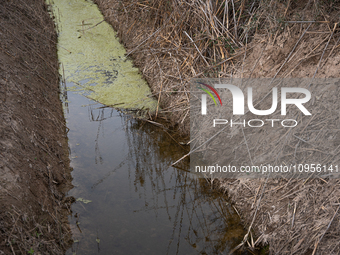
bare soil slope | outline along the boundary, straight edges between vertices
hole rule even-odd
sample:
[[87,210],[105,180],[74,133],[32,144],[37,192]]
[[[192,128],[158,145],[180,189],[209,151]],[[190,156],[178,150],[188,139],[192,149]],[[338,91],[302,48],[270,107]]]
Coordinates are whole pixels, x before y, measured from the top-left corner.
[[7,1],[0,1],[0,254],[26,254],[30,252],[36,254],[63,254],[69,244],[70,238],[67,220],[68,205],[64,195],[70,187],[71,180],[67,144],[66,129],[61,102],[59,98],[59,83],[58,64],[56,50],[56,35],[53,22],[49,16],[44,0],[19,0]]

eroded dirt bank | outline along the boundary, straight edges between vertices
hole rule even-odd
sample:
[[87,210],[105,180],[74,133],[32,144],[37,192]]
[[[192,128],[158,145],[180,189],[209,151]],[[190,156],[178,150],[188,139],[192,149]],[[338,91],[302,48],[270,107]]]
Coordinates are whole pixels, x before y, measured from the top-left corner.
[[[137,1],[95,0],[106,18],[118,32],[130,55],[149,83],[167,119],[183,134],[188,134],[189,90],[189,80],[194,77],[309,77],[339,77],[340,56],[339,51],[339,18],[340,6],[338,1],[185,1]],[[251,230],[245,239],[244,246],[253,249],[256,245],[269,246],[268,251],[272,254],[336,254],[340,253],[339,180],[319,179],[293,179],[219,180],[215,185],[227,192],[244,221],[246,228]],[[305,131],[300,134],[291,133],[279,138],[289,142],[282,143],[281,152],[293,145],[295,160],[307,160],[312,163],[312,158],[305,158],[303,153],[309,150],[319,149],[317,156],[324,162],[340,163],[339,130],[335,129],[330,133],[320,125],[317,132],[328,139],[308,135]],[[269,158],[277,158],[278,154],[271,151],[257,150],[255,145],[248,152],[255,158],[265,153]],[[324,110],[317,117],[332,117],[335,127],[340,127],[340,120],[338,110],[329,115]],[[338,97],[340,91],[340,87],[334,87],[332,93]],[[308,143],[300,140],[293,135],[309,138]],[[258,137],[259,131],[253,133],[253,137]],[[243,147],[244,152],[248,154],[247,148]],[[243,139],[236,141],[242,145]]]
[[56,46],[57,39],[53,22],[49,16],[44,0],[18,0],[8,1],[0,1],[0,131],[0,254],[63,254],[69,244],[70,238],[67,219],[68,204],[64,194],[70,189],[71,178],[68,155],[66,129],[61,102],[59,98],[59,79]]

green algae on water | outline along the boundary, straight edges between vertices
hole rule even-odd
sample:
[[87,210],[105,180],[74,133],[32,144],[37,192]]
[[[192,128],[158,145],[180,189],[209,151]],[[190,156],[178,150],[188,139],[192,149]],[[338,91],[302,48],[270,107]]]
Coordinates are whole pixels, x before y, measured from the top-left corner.
[[59,32],[58,37],[58,54],[61,65],[61,75],[63,75],[67,83],[74,86],[86,96],[105,105],[131,109],[148,109],[152,112],[155,111],[157,104],[156,100],[150,96],[151,92],[149,86],[139,73],[138,69],[133,66],[131,61],[127,60],[125,56],[126,52],[123,46],[120,44],[115,32],[109,24],[105,22],[103,17],[98,8],[92,1],[78,0],[54,0],[52,4],[53,11]]

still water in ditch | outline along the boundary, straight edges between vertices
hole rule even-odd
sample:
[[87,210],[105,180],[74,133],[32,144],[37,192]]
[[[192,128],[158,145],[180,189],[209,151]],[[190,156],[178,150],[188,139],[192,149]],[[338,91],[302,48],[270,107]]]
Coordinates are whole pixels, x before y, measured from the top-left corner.
[[225,254],[241,242],[244,232],[237,215],[224,196],[212,191],[206,181],[198,178],[187,171],[189,165],[187,161],[182,161],[176,169],[170,165],[185,153],[185,149],[159,128],[144,121],[133,119],[117,110],[106,107],[98,101],[108,105],[117,105],[121,108],[139,108],[153,110],[157,102],[149,96],[150,90],[131,63],[124,58],[125,50],[119,43],[112,28],[104,22],[101,14],[92,2],[83,0],[55,0],[51,3],[58,28],[58,53],[61,64],[60,72],[63,77],[62,89],[68,88],[64,91],[65,116],[67,120],[71,162],[73,169],[73,189],[68,193],[77,200],[72,206],[72,216],[69,217],[74,243],[68,254]]

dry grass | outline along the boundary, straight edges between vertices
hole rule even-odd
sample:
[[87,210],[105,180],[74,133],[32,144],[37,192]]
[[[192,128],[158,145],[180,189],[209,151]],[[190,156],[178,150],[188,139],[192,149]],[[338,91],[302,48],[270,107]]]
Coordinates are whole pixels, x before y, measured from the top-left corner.
[[71,187],[71,179],[67,147],[66,128],[61,103],[59,99],[59,78],[56,43],[57,39],[54,24],[49,15],[44,0],[15,0],[11,1],[0,1],[0,120],[0,250],[0,254],[64,254],[72,242],[67,218],[72,200],[67,201],[64,196]]
[[194,77],[229,77],[233,75],[240,75],[245,55],[245,51],[250,52],[257,44],[259,40],[274,41],[284,31],[295,25],[302,28],[312,23],[295,22],[299,20],[313,20],[315,29],[323,24],[322,30],[329,34],[337,17],[329,17],[329,11],[338,12],[337,3],[330,1],[326,3],[319,1],[310,1],[304,4],[290,1],[276,1],[218,0],[203,1],[175,0],[139,1],[95,0],[105,16],[118,32],[119,36],[128,50],[128,54],[134,57],[134,63],[138,66],[151,87],[154,95],[158,98],[160,108],[154,117],[161,116],[168,119],[183,134],[188,134],[189,130],[189,80]]
[[[189,134],[189,80],[194,77],[302,77],[339,77],[339,41],[340,1],[311,1],[227,0],[169,0],[140,1],[132,0],[95,0],[107,19],[118,32],[119,36],[149,84],[160,105],[159,111],[153,118],[166,118],[181,134]],[[240,213],[249,231],[242,244],[252,248],[260,244],[265,245],[269,243],[270,252],[274,254],[336,254],[340,252],[339,242],[340,238],[339,227],[340,218],[338,214],[340,193],[338,180],[317,179],[301,180],[296,179],[232,180],[216,180],[219,187],[226,191]],[[280,139],[297,139],[286,133]],[[337,149],[332,156],[335,160],[340,153]],[[256,157],[256,151],[250,151]],[[298,146],[305,144],[302,140]]]
[[255,32],[258,22],[254,17],[258,7],[257,2],[252,4],[245,1],[231,2],[227,6],[224,1],[125,1],[113,1],[96,1],[119,33],[120,37],[128,49],[128,54],[133,56],[135,64],[140,67],[143,74],[149,83],[160,105],[159,113],[156,114],[155,118],[161,113],[169,119],[173,125],[178,124],[181,132],[187,134],[189,130],[189,93],[189,82],[192,77],[207,76],[211,77],[230,75],[236,67],[232,60],[243,53],[241,49],[245,45],[247,36]]

